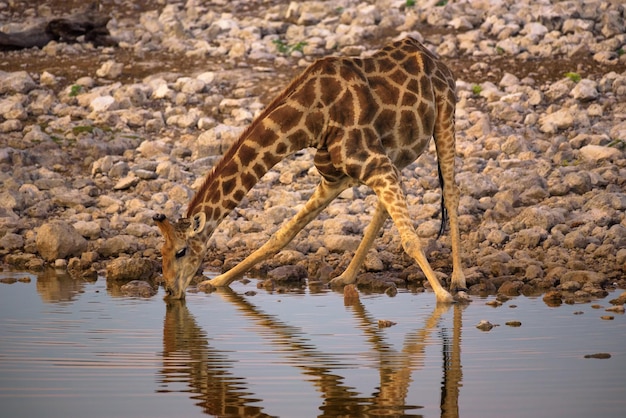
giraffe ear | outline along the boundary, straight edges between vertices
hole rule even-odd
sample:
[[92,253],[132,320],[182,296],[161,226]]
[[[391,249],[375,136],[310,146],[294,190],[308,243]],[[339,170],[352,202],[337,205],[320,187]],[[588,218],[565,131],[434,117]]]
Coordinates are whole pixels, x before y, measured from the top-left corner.
[[201,232],[204,228],[206,224],[206,215],[203,211],[198,213],[194,214],[192,218],[191,219],[191,224],[189,228],[189,232],[190,236],[193,236]]

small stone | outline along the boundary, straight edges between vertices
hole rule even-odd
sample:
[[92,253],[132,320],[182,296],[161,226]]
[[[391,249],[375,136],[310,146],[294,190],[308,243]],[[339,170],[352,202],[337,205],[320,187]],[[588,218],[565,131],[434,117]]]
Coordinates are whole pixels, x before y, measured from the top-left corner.
[[589,359],[591,358],[596,359],[607,359],[611,358],[611,354],[607,353],[596,353],[594,354],[588,354],[583,357]]
[[543,296],[543,300],[546,305],[551,306],[560,306],[562,303],[562,297],[561,292],[557,291],[549,291]]
[[509,321],[505,323],[507,326],[514,327],[519,327],[523,324],[519,321],[515,321],[515,320],[513,321]]
[[625,312],[625,308],[624,305],[616,305],[618,306],[613,306],[606,309],[605,310],[605,311],[610,312],[619,313],[623,313]]
[[120,289],[126,296],[135,297],[139,297],[148,298],[156,295],[157,291],[151,284],[145,281],[139,280],[134,280],[121,286]]
[[600,317],[602,320],[614,320],[614,316],[608,315],[604,315]]
[[476,328],[480,329],[482,331],[489,331],[495,326],[486,320],[481,320],[476,326]]
[[198,291],[202,291],[208,293],[210,293],[216,290],[216,287],[211,284],[209,279],[204,281],[200,282],[197,286]]
[[123,64],[117,63],[113,60],[109,60],[104,63],[96,72],[96,76],[104,78],[109,78],[111,79],[119,77],[122,73],[123,69]]
[[378,324],[379,328],[392,327],[390,326],[396,325],[396,322],[395,322],[388,320],[378,320]]
[[135,186],[139,183],[141,179],[134,174],[132,174],[122,178],[114,185],[113,189],[116,190],[125,190]]

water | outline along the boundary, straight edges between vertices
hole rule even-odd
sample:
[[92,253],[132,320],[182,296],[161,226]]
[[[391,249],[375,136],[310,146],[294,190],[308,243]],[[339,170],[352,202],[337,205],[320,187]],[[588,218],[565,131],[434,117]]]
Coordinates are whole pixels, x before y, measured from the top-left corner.
[[[256,290],[254,284],[233,283],[232,290],[207,294],[188,294],[186,303],[164,303],[162,291],[151,299],[129,298],[103,279],[89,283],[51,274],[38,277],[19,273],[0,273],[0,277],[26,278],[31,281],[0,285],[0,417],[122,417],[265,416],[298,417],[334,416],[513,417],[620,417],[626,408],[626,317],[586,304],[550,308],[539,298],[516,297],[497,309],[484,305],[488,299],[475,298],[469,306],[436,307],[433,294],[400,293],[395,297],[362,294],[359,304],[345,307],[342,295],[332,291],[272,293],[261,290],[252,296],[243,293]],[[479,331],[475,326],[482,318],[499,325],[488,332]],[[610,359],[586,359],[585,354],[610,353]],[[620,290],[597,302],[605,308]],[[378,320],[394,321],[395,326],[379,328]],[[523,322],[521,328],[504,325],[511,319]],[[602,320],[602,315],[612,315],[615,320]]]

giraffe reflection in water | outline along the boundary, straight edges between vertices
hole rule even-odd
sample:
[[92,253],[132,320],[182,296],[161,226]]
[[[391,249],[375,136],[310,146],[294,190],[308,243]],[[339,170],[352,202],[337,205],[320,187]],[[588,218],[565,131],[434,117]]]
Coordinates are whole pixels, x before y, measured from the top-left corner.
[[[301,329],[284,323],[277,316],[266,313],[226,287],[217,293],[233,305],[254,324],[284,358],[286,363],[299,368],[304,379],[312,383],[321,396],[319,417],[344,416],[422,416],[410,412],[423,406],[406,404],[409,387],[414,378],[413,373],[424,367],[425,351],[430,334],[436,330],[441,316],[449,310],[453,310],[452,338],[449,329],[441,327],[439,331],[442,340],[443,378],[441,384],[441,417],[459,417],[458,400],[462,377],[461,356],[460,349],[463,305],[451,305],[438,304],[422,326],[405,336],[402,351],[395,350],[386,341],[384,330],[359,301],[347,307],[354,315],[360,329],[366,337],[377,360],[380,376],[379,386],[368,397],[345,383],[341,372],[350,373],[341,360],[317,348]],[[198,324],[182,300],[167,300],[163,339],[163,365],[160,378],[160,392],[188,392],[206,414],[215,416],[258,417],[272,416],[261,407],[263,400],[250,391],[246,377],[234,375],[235,359],[229,358],[229,352],[215,348],[207,334]]]

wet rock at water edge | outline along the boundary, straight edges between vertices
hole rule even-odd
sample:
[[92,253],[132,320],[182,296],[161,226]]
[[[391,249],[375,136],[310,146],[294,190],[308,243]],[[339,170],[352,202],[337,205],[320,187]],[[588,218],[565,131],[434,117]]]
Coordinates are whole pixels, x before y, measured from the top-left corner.
[[617,313],[623,314],[625,312],[625,308],[624,305],[615,305],[617,306],[610,307],[606,309],[604,311]]
[[106,279],[115,281],[120,280],[147,280],[153,278],[156,274],[156,266],[154,262],[145,258],[132,258],[120,257],[109,262],[106,267]]
[[157,290],[154,286],[147,282],[142,280],[134,280],[130,282],[125,284],[120,287],[121,291],[127,296],[134,297],[139,297],[148,298],[153,296],[157,294]]
[[563,298],[561,293],[560,291],[552,290],[553,291],[549,291],[544,294],[543,299],[544,303],[549,306],[554,307],[560,306],[563,302]]
[[614,305],[622,305],[626,304],[626,292],[624,292],[621,294],[616,298],[609,301],[609,303],[613,304]]
[[39,252],[45,260],[52,261],[70,256],[80,256],[87,248],[87,242],[76,230],[73,226],[63,221],[52,221],[41,226],[37,231],[36,245]]
[[268,277],[277,283],[290,284],[296,284],[304,283],[308,275],[307,270],[303,267],[299,265],[287,265],[285,266],[281,266],[269,271],[268,273]]

